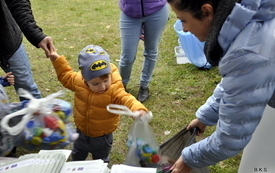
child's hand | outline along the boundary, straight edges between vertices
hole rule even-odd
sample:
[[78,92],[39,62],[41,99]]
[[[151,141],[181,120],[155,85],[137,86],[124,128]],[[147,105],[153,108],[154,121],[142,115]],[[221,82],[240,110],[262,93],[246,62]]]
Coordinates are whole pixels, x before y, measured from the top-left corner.
[[151,111],[145,112],[147,111],[141,110],[139,110],[140,114],[139,117],[142,121],[146,122],[150,122],[153,116]]
[[51,60],[51,61],[55,61],[59,56],[59,55],[56,50],[55,50],[51,52],[49,56]]
[[139,116],[142,116],[146,114],[147,112],[143,110],[139,110],[138,113],[139,111]]
[[[147,112],[143,110],[139,110],[132,112],[135,113],[135,116],[129,116],[133,119],[134,119],[142,116],[146,114]],[[138,114],[138,115],[137,116],[137,114]]]
[[3,78],[3,81],[7,83],[7,87],[9,85],[14,85],[14,81],[15,83],[14,79],[14,75],[12,75],[12,72],[10,72],[6,73],[3,77],[2,75]]

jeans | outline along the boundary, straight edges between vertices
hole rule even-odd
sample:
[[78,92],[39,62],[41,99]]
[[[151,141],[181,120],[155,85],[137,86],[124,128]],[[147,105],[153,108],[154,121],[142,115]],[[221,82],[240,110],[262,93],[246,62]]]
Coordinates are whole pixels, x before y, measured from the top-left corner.
[[142,68],[142,72],[140,78],[140,86],[147,87],[152,77],[153,71],[157,60],[158,52],[158,47],[161,36],[167,22],[169,15],[169,9],[167,3],[163,8],[156,12],[148,16],[138,19],[129,17],[122,12],[120,14],[120,26],[121,48],[121,52],[119,65],[119,69],[122,79],[123,84],[127,85],[130,79],[133,64],[136,58],[136,55],[140,38],[142,25],[144,26],[144,50],[143,55],[145,59],[144,59]]
[[88,153],[91,153],[92,155],[93,160],[100,159],[102,159],[105,163],[109,163],[109,155],[112,147],[113,141],[113,133],[112,133],[98,137],[91,137],[84,135],[81,131],[77,130],[77,131],[79,134],[79,135],[78,139],[74,142],[72,153],[72,160],[75,161],[81,161],[86,159],[88,155]]
[[[6,73],[11,71],[15,78],[15,82],[14,87],[17,92],[19,88],[22,88],[28,91],[36,98],[41,98],[41,95],[37,85],[36,84],[33,79],[32,73],[30,65],[26,51],[23,45],[22,43],[19,48],[17,50],[8,61],[10,65],[10,68],[5,68],[1,66],[1,67]],[[24,100],[24,98],[19,97],[20,101]]]

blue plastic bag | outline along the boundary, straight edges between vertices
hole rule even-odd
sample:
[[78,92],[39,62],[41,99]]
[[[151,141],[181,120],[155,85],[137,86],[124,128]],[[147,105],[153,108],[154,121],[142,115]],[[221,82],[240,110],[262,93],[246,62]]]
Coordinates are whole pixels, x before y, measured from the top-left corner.
[[192,33],[188,32],[184,32],[182,29],[182,22],[179,20],[177,20],[174,25],[174,29],[178,35],[179,39],[179,42],[183,49],[187,57],[191,63],[198,67],[203,68],[211,68],[211,65],[207,61],[203,50],[205,42],[202,42],[197,39]]

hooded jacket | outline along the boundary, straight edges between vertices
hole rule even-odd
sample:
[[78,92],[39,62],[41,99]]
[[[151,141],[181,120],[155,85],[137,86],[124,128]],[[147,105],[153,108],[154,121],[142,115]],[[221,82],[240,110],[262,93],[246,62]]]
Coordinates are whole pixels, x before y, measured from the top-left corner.
[[8,59],[14,54],[21,44],[23,38],[22,31],[28,40],[28,41],[35,46],[38,47],[38,44],[47,36],[42,33],[42,29],[37,26],[32,13],[30,1],[28,0],[0,0],[0,62],[4,67],[8,68],[9,66]]
[[[222,79],[214,91],[212,96],[209,97],[206,103],[199,108],[196,113],[197,118],[207,126],[216,125],[216,131],[210,136],[186,148],[182,152],[182,156],[184,161],[189,167],[198,168],[209,166],[233,156],[241,152],[251,139],[252,135],[261,119],[265,108],[268,103],[274,103],[275,77],[274,71],[275,67],[275,0],[242,0],[241,3],[234,3],[232,9],[224,20],[220,19],[219,11],[216,12],[213,23],[221,21],[219,30],[212,29],[210,36],[218,36],[210,39],[216,39],[221,51],[221,57],[215,58],[208,55],[216,55],[209,52],[218,49],[211,47],[216,44],[209,44],[212,40],[207,39],[209,45],[206,48],[206,54],[211,62],[217,62]],[[219,7],[221,7],[233,0],[225,0],[220,2],[218,10],[224,9]]]
[[84,80],[80,72],[73,72],[67,61],[64,56],[61,56],[52,62],[56,71],[58,79],[64,87],[69,89],[74,92],[74,108],[73,113],[74,121],[77,127],[81,132],[87,136],[93,137],[97,137],[105,135],[111,133],[117,129],[119,123],[120,117],[119,115],[108,112],[106,108],[108,104],[115,104],[124,105],[128,107],[131,111],[135,111],[140,110],[148,111],[146,107],[141,103],[137,101],[135,97],[125,91],[124,87],[121,81],[122,80],[118,71],[118,68],[113,64],[111,64],[111,85],[109,89],[102,94],[93,92],[90,89]]
[[120,0],[119,4],[120,8],[124,14],[125,13],[128,16],[134,18],[140,18],[148,16],[156,12],[166,5],[167,1],[168,0]]

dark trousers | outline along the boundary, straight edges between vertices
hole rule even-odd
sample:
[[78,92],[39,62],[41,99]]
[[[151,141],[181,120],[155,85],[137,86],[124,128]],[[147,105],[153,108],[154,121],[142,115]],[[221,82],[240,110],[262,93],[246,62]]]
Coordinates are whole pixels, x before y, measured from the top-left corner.
[[72,153],[72,160],[75,161],[79,161],[87,159],[88,153],[91,153],[92,155],[93,160],[100,159],[107,163],[109,162],[109,153],[110,153],[113,141],[113,135],[112,133],[98,137],[92,137],[86,136],[78,130],[79,136],[79,137],[74,143]]
[[10,153],[6,156],[4,157],[17,157],[16,154],[16,147],[14,147]]

